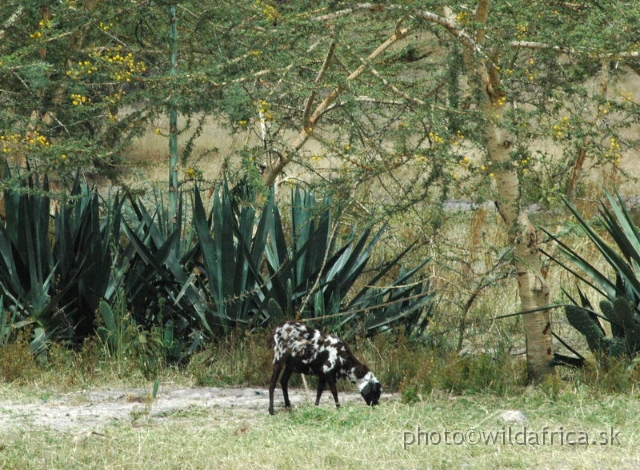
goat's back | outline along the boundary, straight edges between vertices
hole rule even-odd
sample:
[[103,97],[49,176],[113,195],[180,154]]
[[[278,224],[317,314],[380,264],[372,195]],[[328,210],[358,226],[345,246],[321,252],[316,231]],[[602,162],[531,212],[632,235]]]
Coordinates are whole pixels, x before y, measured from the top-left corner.
[[323,334],[318,330],[297,322],[286,322],[276,328],[273,335],[274,349],[274,363],[284,363],[295,371],[301,373],[318,375],[335,373],[337,379],[347,379],[353,381],[362,377],[368,372],[368,368],[355,359],[350,349],[336,336],[332,334]]
[[286,322],[275,329],[273,336],[274,362],[279,362],[285,358],[298,358],[306,362],[316,356],[321,347],[323,340],[323,336],[320,331],[303,324],[295,322]]

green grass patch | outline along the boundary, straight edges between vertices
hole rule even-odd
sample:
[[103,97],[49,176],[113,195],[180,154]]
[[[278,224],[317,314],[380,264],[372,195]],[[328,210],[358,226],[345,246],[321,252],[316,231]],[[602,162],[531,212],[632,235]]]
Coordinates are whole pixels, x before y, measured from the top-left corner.
[[[0,432],[0,467],[5,468],[152,468],[242,468],[354,468],[390,467],[395,468],[525,468],[533,466],[541,468],[631,468],[640,464],[640,451],[637,447],[640,425],[637,395],[612,395],[595,400],[588,390],[563,390],[554,400],[539,390],[527,389],[518,397],[505,397],[483,394],[470,397],[431,396],[422,402],[410,404],[387,402],[374,409],[354,404],[339,409],[306,405],[272,417],[261,411],[213,409],[116,423],[90,433],[60,432],[21,429]],[[503,410],[520,410],[526,417],[525,423],[508,423],[499,418]],[[589,436],[586,444],[570,444],[583,433]],[[537,436],[538,444],[532,444],[533,436]],[[525,435],[530,443],[521,441]]]

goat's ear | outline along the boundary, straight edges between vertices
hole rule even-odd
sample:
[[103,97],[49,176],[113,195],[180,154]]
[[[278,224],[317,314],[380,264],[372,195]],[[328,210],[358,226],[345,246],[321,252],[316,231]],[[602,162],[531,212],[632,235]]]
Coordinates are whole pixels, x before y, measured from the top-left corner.
[[373,389],[373,385],[375,385],[371,383],[367,383],[362,389],[360,394],[363,396],[369,405],[370,398],[369,397]]
[[370,406],[374,406],[378,404],[381,393],[381,384],[378,382],[373,383],[369,382],[362,388],[361,393],[366,403]]
[[361,394],[368,406],[373,406],[377,404],[380,394],[380,389],[381,387],[379,383],[367,383],[367,385],[362,389]]

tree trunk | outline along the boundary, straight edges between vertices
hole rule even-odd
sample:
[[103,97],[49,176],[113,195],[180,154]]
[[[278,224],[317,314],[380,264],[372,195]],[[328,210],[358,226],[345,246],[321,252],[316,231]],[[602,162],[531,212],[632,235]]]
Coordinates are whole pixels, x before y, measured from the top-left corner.
[[[517,173],[511,168],[509,156],[510,141],[505,132],[493,123],[502,117],[503,106],[492,104],[488,95],[485,110],[489,123],[487,147],[490,159],[496,170],[497,207],[508,231],[508,237],[514,248],[514,262],[522,311],[528,311],[547,306],[549,302],[549,290],[542,272],[542,264],[539,252],[537,232],[529,220],[526,212],[522,210],[520,202],[520,187]],[[526,353],[529,377],[533,382],[538,382],[553,371],[550,363],[553,357],[550,317],[548,311],[539,311],[523,314],[523,320],[526,339]]]
[[[172,233],[175,228],[177,220],[178,192],[178,148],[178,114],[175,103],[175,99],[173,96],[169,98],[169,192],[168,201],[168,233]],[[177,38],[176,13],[176,4],[169,4],[169,40],[171,52],[169,74],[175,77],[177,65],[177,49],[178,42]]]
[[[549,290],[542,273],[542,264],[539,252],[537,233],[521,206],[519,177],[510,160],[509,152],[512,142],[506,130],[500,127],[506,103],[506,97],[500,78],[500,71],[485,59],[479,61],[476,70],[479,77],[485,85],[482,94],[481,110],[485,116],[487,133],[487,151],[495,174],[497,194],[496,205],[508,231],[508,237],[514,248],[514,262],[522,311],[530,311],[547,306],[549,302]],[[553,356],[551,326],[549,312],[545,310],[523,314],[523,318],[526,340],[526,353],[529,378],[537,383],[553,372],[551,361]],[[489,0],[479,0],[476,12],[476,22],[484,25],[488,17]],[[477,44],[483,44],[484,30],[480,27],[476,38]]]

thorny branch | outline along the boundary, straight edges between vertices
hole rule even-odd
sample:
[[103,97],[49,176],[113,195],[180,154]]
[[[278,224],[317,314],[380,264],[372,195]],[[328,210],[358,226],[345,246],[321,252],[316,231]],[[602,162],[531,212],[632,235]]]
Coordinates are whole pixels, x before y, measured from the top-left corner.
[[[309,117],[305,127],[299,132],[292,145],[292,150],[287,154],[282,154],[280,158],[269,170],[265,176],[265,184],[268,186],[272,185],[277,177],[289,162],[289,154],[294,153],[300,150],[310,137],[310,133],[326,110],[338,97],[342,90],[342,86],[336,86],[315,109]],[[404,38],[412,28],[408,27],[395,32],[383,43],[370,54],[367,58],[368,61],[373,61],[384,52],[392,45]],[[362,75],[368,67],[364,63],[346,78],[347,82],[354,81]]]

